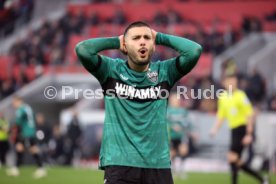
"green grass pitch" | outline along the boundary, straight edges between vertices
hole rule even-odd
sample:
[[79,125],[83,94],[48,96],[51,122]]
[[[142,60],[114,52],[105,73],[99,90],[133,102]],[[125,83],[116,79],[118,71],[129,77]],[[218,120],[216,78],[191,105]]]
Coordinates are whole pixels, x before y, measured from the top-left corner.
[[[0,184],[103,184],[103,172],[101,171],[89,169],[79,169],[67,167],[55,167],[47,168],[48,176],[44,178],[40,179],[33,179],[31,174],[35,171],[35,167],[24,167],[19,170],[21,171],[20,176],[16,177],[10,177],[6,176],[5,169],[3,168],[0,169]],[[230,177],[228,173],[187,173],[187,177],[184,181],[177,178],[174,178],[175,184],[230,184]],[[259,184],[254,180],[241,172],[239,180],[241,184]],[[270,176],[271,184],[276,184],[276,175],[272,175],[274,176]]]

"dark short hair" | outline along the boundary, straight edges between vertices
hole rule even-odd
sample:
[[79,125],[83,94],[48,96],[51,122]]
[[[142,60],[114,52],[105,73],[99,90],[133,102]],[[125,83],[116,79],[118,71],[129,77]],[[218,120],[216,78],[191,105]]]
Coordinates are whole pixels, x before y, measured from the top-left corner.
[[138,21],[134,22],[127,26],[127,27],[124,32],[124,36],[126,36],[126,35],[129,30],[130,29],[136,27],[146,27],[150,28],[150,26],[146,23],[141,21]]

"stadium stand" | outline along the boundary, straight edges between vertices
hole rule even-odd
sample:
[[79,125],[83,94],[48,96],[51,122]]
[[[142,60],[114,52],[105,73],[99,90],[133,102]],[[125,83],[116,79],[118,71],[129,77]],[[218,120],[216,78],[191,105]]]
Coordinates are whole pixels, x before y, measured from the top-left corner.
[[[36,73],[39,72],[47,73],[48,68],[58,67],[62,65],[67,67],[67,71],[81,70],[82,69],[74,69],[80,67],[74,50],[76,43],[84,39],[101,36],[113,36],[123,32],[125,25],[136,20],[144,20],[150,23],[157,30],[187,37],[192,39],[202,44],[204,49],[204,53],[201,58],[197,67],[190,75],[197,80],[211,75],[211,70],[214,57],[233,45],[243,38],[251,32],[274,31],[275,27],[275,1],[229,1],[186,1],[184,2],[175,0],[149,1],[138,1],[111,3],[114,1],[91,1],[91,4],[79,3],[72,3],[67,5],[67,13],[58,20],[50,21],[45,20],[41,27],[35,30],[30,29],[27,37],[16,41],[10,50],[9,54],[5,56],[1,56],[1,65],[7,70],[14,74],[15,81],[21,80],[19,73],[23,73],[30,82],[42,73]],[[163,59],[175,53],[165,52],[160,48],[160,52],[156,53],[155,59]],[[8,72],[1,74],[1,80],[4,81],[8,76]],[[112,55],[117,54],[111,51],[107,53]],[[180,83],[185,84],[185,79]]]
[[0,3],[0,37],[6,36],[12,34],[14,30],[14,29],[18,28],[27,23],[31,20],[32,15],[34,7],[34,1],[32,0],[21,0],[17,1],[5,0],[1,0]]

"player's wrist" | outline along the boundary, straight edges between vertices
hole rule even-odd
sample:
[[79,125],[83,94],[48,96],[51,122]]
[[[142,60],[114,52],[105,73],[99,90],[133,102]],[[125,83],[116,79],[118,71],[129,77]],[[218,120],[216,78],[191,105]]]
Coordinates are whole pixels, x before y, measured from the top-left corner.
[[159,32],[156,32],[155,40],[155,44],[160,45],[158,44],[162,44],[162,37],[163,33]]
[[251,127],[247,127],[246,131],[246,135],[252,135],[253,133],[253,131]]

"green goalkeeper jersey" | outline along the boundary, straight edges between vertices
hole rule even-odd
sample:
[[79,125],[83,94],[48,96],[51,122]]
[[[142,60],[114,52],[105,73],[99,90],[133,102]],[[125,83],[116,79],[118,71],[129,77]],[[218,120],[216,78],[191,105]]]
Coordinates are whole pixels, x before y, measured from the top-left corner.
[[20,128],[20,134],[22,137],[23,138],[32,138],[36,136],[36,132],[35,123],[34,114],[32,109],[29,105],[25,104],[22,104],[16,111],[16,123]]
[[114,59],[101,55],[96,54],[102,50],[111,49],[118,49],[120,44],[118,37],[108,38],[99,38],[87,40],[82,42],[77,45],[76,50],[78,57],[86,69],[99,80],[104,92],[105,108],[105,115],[104,128],[100,156],[100,168],[111,165],[124,166],[128,166],[144,168],[170,168],[170,161],[166,114],[168,92],[175,82],[190,71],[195,65],[199,57],[202,48],[194,42],[180,37],[158,33],[156,39],[156,44],[160,44],[168,46],[180,52],[180,56],[163,61],[159,61],[150,63],[148,71],[144,72],[137,72],[129,68],[127,61],[120,59]]

